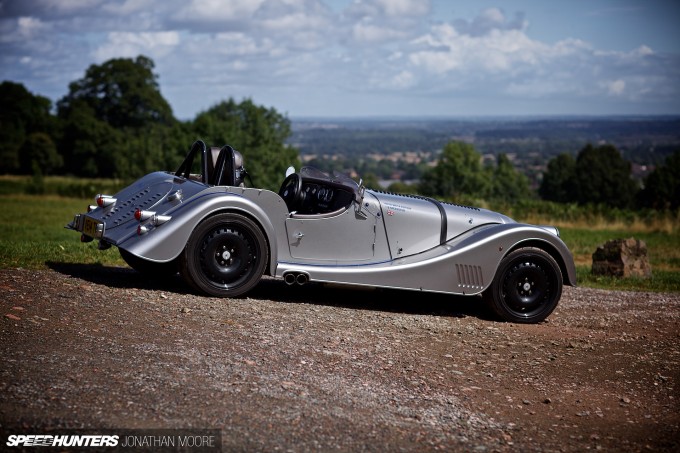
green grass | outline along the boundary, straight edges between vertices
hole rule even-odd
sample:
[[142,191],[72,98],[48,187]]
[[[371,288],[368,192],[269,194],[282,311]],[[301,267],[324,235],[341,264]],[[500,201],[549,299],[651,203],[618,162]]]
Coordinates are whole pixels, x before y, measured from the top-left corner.
[[[578,285],[582,286],[613,289],[680,292],[680,235],[677,228],[656,228],[652,225],[626,227],[619,224],[609,227],[605,225],[574,225],[562,226],[558,224],[563,239],[574,255],[577,267]],[[75,214],[85,212],[87,205],[92,203],[94,199],[68,198],[51,195],[3,195],[0,199],[0,268],[26,268],[37,269],[46,268],[52,263],[100,264],[110,266],[125,266],[115,246],[104,251],[97,250],[97,242],[81,243],[79,233],[65,228]],[[648,254],[653,274],[651,279],[624,279],[597,277],[590,274],[592,255],[599,245],[609,240],[629,237],[644,240],[648,248]],[[549,224],[549,220],[543,219],[540,223]]]
[[65,228],[65,225],[72,221],[75,214],[85,212],[88,204],[92,204],[93,200],[66,198],[48,195],[43,196],[21,195],[0,195],[0,258],[0,268],[23,268],[38,269],[48,267],[48,263],[75,263],[113,265],[125,265],[115,247],[104,251],[97,250],[97,242],[81,243],[79,233]]
[[[584,286],[608,289],[637,290],[644,291],[680,291],[680,234],[674,231],[641,231],[635,228],[623,229],[619,227],[610,229],[600,227],[596,228],[576,227],[560,228],[561,236],[572,252],[576,263],[579,286]],[[649,262],[652,268],[652,277],[648,279],[644,278],[628,278],[624,279],[611,277],[597,276],[591,274],[592,255],[599,245],[614,239],[624,239],[631,237],[642,240],[647,245]]]
[[74,198],[84,198],[93,197],[98,193],[116,193],[122,188],[128,185],[126,181],[115,179],[98,179],[78,178],[63,176],[49,176],[37,179],[30,176],[12,175],[0,175],[0,195],[25,194],[51,194]]

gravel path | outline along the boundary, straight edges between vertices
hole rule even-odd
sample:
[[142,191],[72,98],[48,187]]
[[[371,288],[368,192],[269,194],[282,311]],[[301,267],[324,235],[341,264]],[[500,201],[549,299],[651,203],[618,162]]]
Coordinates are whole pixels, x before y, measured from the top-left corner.
[[552,451],[581,452],[589,448],[607,451],[680,451],[680,412],[678,384],[680,377],[680,294],[619,292],[567,287],[556,311],[541,325],[521,325],[492,321],[477,299],[408,292],[358,289],[316,284],[289,287],[279,280],[265,279],[247,298],[219,299],[193,295],[179,278],[150,282],[130,269],[77,265],[54,265],[52,271],[0,270],[0,428],[6,430],[68,428],[220,428],[224,451],[349,451]]

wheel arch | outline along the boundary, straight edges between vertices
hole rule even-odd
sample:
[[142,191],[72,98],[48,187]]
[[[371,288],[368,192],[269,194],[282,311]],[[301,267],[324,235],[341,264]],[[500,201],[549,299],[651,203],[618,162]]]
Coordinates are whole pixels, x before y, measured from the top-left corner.
[[502,258],[504,258],[514,251],[521,248],[530,247],[540,249],[546,252],[555,260],[559,267],[562,274],[564,284],[567,284],[571,286],[576,286],[576,280],[575,271],[573,267],[573,260],[567,260],[556,246],[550,242],[538,239],[528,239],[517,243],[507,250],[505,254]]
[[[194,229],[203,222],[218,215],[225,214],[237,214],[242,215],[255,223],[262,233],[265,241],[267,252],[267,264],[265,267],[265,275],[273,275],[275,268],[274,263],[276,263],[276,256],[274,256],[276,248],[272,246],[272,238],[269,231],[264,226],[260,218],[249,211],[240,207],[229,206],[227,207],[223,207],[208,213],[196,222]],[[275,235],[272,236],[275,242]]]

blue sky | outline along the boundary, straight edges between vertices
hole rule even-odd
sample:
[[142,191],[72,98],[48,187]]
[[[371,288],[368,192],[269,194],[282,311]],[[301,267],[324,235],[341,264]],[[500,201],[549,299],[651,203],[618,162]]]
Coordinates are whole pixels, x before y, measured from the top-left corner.
[[387,0],[0,0],[0,79],[23,83],[30,91],[56,101],[67,93],[69,83],[83,77],[87,67],[114,58],[146,55],[154,61],[160,89],[178,118],[187,119],[223,100],[251,98],[255,103],[273,108],[291,118],[310,117],[549,115],[680,114],[680,1],[643,0],[497,0],[493,1]]

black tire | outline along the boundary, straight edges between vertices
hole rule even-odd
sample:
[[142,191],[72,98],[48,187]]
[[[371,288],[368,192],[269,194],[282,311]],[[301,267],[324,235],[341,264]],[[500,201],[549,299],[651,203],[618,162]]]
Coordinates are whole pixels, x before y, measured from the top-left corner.
[[181,256],[180,263],[180,273],[189,284],[201,292],[218,297],[237,297],[252,289],[259,281],[263,274],[268,260],[268,252],[265,238],[258,225],[248,218],[238,214],[224,213],[208,218],[198,225],[192,234]]
[[160,278],[175,275],[178,271],[177,261],[175,260],[165,263],[157,263],[138,257],[123,249],[119,249],[119,252],[124,261],[133,269],[149,277]]
[[560,299],[563,285],[563,279],[559,266],[553,257],[542,249],[531,247],[524,247],[516,250],[507,255],[500,264],[491,286],[485,293],[485,297],[491,309],[502,319],[506,321],[520,323],[539,323],[546,319],[555,309]]

